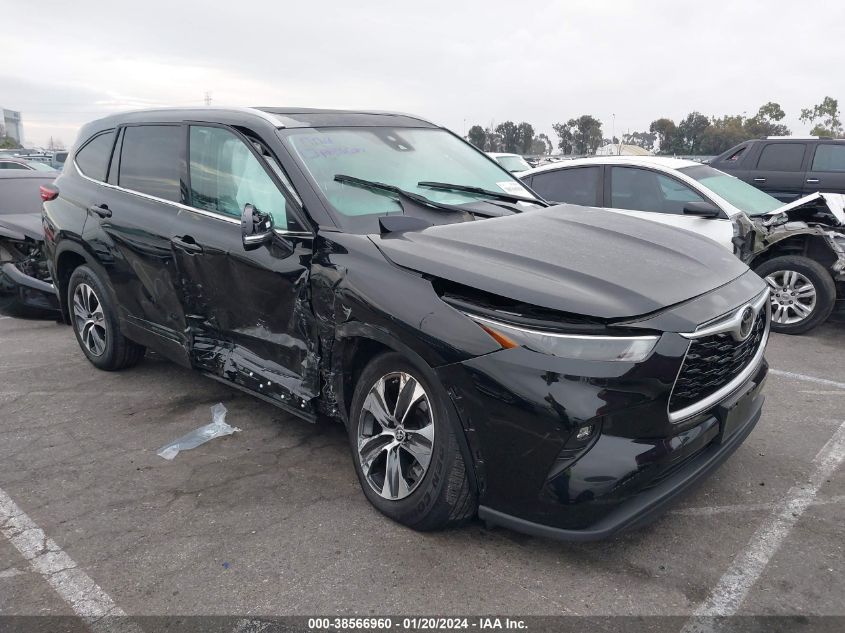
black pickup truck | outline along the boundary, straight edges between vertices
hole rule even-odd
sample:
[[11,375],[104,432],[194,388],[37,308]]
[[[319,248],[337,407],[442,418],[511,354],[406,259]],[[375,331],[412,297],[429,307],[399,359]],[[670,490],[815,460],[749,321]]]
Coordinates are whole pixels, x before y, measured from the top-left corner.
[[769,137],[764,139],[756,139],[745,141],[711,160],[709,164],[715,168],[733,175],[785,202],[791,202],[803,196],[816,192],[845,194],[845,139],[836,139],[821,137]]

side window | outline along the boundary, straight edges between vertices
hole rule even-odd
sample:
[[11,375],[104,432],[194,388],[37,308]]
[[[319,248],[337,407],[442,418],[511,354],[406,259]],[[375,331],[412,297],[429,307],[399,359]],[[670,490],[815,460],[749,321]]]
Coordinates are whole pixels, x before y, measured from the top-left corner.
[[742,147],[736,151],[724,160],[730,162],[738,162],[746,150],[746,147]]
[[179,159],[181,135],[177,126],[155,125],[144,125],[140,126],[130,126],[125,129],[120,158],[120,164],[117,184],[121,187],[174,202],[180,202],[180,176]]
[[534,175],[532,182],[532,188],[546,200],[586,206],[598,206],[598,190],[601,173],[601,167],[582,167],[543,172]]
[[802,143],[769,143],[763,149],[758,160],[757,169],[771,171],[784,171],[793,172],[800,171],[806,145]]
[[114,130],[101,134],[95,137],[84,145],[75,155],[75,160],[79,169],[85,176],[100,181],[105,181],[109,160],[111,156],[114,139]]
[[9,170],[26,170],[27,167],[19,163],[10,162],[6,162],[0,161],[0,169]]
[[836,172],[845,172],[845,144],[841,145],[827,144],[821,144],[817,146],[812,165],[812,171]]
[[287,229],[287,223],[285,198],[258,160],[241,139],[224,128],[192,126],[190,132],[189,165],[191,205],[197,208],[220,213],[240,218],[244,206],[248,203],[260,210],[271,214],[276,228]]
[[611,208],[678,214],[682,214],[685,204],[689,202],[705,202],[704,198],[686,185],[674,179],[649,170],[629,167],[611,167]]

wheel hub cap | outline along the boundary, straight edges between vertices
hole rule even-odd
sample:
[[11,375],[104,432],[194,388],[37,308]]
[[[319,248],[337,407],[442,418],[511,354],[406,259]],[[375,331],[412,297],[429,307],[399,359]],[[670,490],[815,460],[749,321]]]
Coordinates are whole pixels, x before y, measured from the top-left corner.
[[106,333],[104,315],[101,303],[93,289],[85,283],[81,283],[75,288],[72,308],[75,327],[83,344],[91,355],[100,356],[104,353],[106,345]]
[[776,323],[784,325],[796,324],[808,318],[814,311],[817,299],[817,291],[811,280],[799,272],[792,270],[777,271],[764,278],[772,290],[770,299],[772,310],[772,320]]
[[410,374],[403,372],[394,372],[381,377],[371,388],[362,406],[357,435],[358,457],[365,479],[372,489],[384,499],[397,500],[407,497],[419,486],[427,471],[431,460],[434,438],[434,422],[429,397],[422,385]]

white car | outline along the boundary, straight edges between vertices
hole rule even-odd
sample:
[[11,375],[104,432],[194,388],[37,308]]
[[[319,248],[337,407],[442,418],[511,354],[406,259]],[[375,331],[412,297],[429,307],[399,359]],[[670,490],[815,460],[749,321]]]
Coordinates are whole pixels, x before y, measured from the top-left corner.
[[511,153],[502,153],[489,152],[486,153],[508,171],[518,176],[521,176],[523,172],[531,169],[531,165],[520,155]]
[[518,175],[520,179],[546,200],[588,206],[600,207],[693,231],[710,238],[731,250],[769,283],[772,291],[773,330],[786,333],[803,333],[825,321],[833,310],[838,296],[841,304],[845,298],[845,216],[843,198],[838,194],[813,194],[787,205],[741,180],[701,163],[664,157],[613,156],[581,159],[538,167]]

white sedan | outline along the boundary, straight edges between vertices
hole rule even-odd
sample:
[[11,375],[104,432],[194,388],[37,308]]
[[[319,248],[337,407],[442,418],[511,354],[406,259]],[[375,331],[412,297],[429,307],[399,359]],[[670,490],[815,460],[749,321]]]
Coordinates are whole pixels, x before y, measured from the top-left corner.
[[520,179],[546,200],[588,206],[600,207],[689,230],[711,238],[735,253],[770,284],[772,291],[773,330],[788,333],[803,333],[825,321],[835,307],[838,285],[841,302],[845,297],[845,215],[841,196],[834,194],[813,194],[788,205],[734,177],[701,163],[664,157],[631,157],[619,156],[581,159],[538,167],[518,175]]

